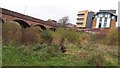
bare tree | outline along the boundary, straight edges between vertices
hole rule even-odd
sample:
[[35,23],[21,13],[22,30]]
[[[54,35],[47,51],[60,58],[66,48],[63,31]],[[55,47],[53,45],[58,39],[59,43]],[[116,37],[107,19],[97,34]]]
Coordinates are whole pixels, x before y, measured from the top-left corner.
[[69,17],[68,16],[64,16],[66,17],[62,17],[61,20],[60,18],[58,22],[61,23],[62,26],[65,27],[66,23],[70,22],[69,21]]
[[57,21],[55,20],[48,19],[47,22],[53,23],[57,23]]

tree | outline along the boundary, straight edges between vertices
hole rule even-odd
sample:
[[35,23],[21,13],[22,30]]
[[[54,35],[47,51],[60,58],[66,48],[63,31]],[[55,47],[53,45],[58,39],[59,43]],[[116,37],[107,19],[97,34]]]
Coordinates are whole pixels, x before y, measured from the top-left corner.
[[57,21],[55,20],[48,19],[47,22],[53,23],[57,23]]
[[69,21],[69,17],[68,16],[64,16],[66,17],[62,17],[61,20],[60,18],[58,22],[61,23],[62,27],[65,27],[66,23],[70,22]]

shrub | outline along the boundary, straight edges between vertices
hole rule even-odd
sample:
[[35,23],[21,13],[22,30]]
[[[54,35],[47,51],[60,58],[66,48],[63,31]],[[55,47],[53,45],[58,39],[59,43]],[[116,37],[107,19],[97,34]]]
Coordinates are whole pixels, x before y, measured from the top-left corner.
[[51,44],[52,42],[52,38],[53,40],[52,35],[49,31],[46,30],[43,30],[41,34],[40,35],[43,43]]
[[56,32],[52,33],[53,39],[53,43],[57,43],[57,44],[61,42],[62,39],[65,39],[65,42],[76,44],[76,43],[80,43],[79,33],[78,33],[72,29],[69,29],[65,28],[67,29],[59,28],[61,29],[57,29]]
[[4,43],[15,44],[19,42],[21,37],[21,32],[20,31],[21,27],[18,25],[14,23],[13,23],[5,22],[7,23],[3,23],[2,31],[2,35],[3,43],[4,45]]
[[95,52],[91,52],[91,54],[89,54],[88,62],[93,65],[96,66],[104,66],[105,62],[104,56],[103,53],[97,52],[99,51],[93,51]]
[[89,43],[91,40],[91,35],[86,33],[80,33],[80,40],[82,44],[87,43]]
[[59,45],[54,45],[56,44],[51,45],[45,44],[41,44],[36,46],[33,48],[33,51],[37,54],[35,54],[38,58],[39,56],[39,60],[44,61],[48,60],[50,57],[54,57],[58,56],[62,54],[62,52],[60,52],[59,47]]
[[57,45],[53,44],[53,45],[48,46],[46,51],[48,51],[46,52],[50,55],[49,56],[53,57],[57,56],[61,53],[63,52],[60,52],[59,45]]
[[21,29],[21,34],[22,32],[21,39],[21,43],[23,44],[27,44],[25,45],[30,44],[39,44],[41,42],[40,35],[40,31],[39,33],[38,29],[34,28],[27,28],[25,29]]
[[77,44],[75,43],[80,43],[80,37],[79,33],[78,33],[75,31],[71,29],[67,29],[64,34],[65,39],[70,43]]
[[21,28],[21,26],[20,25],[13,23],[7,22],[3,24],[2,30],[3,40],[3,44],[6,44],[4,43],[9,44],[27,44],[25,45],[30,44],[39,44],[41,42],[40,39],[40,30],[39,29],[34,27],[32,28],[33,27],[29,28],[25,28],[27,29]]
[[105,38],[104,39],[103,38],[104,44],[111,45],[118,45],[118,30],[116,28],[112,28],[107,34]]
[[60,42],[62,38],[61,36],[62,36],[61,32],[58,32],[61,30],[57,29],[55,32],[51,32],[53,38],[52,43],[55,44],[60,44]]

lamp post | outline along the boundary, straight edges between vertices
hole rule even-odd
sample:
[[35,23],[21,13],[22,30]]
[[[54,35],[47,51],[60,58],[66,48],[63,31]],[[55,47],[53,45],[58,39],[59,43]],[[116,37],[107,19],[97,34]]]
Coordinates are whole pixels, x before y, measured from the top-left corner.
[[24,15],[26,12],[26,8],[28,7],[27,4],[24,8]]

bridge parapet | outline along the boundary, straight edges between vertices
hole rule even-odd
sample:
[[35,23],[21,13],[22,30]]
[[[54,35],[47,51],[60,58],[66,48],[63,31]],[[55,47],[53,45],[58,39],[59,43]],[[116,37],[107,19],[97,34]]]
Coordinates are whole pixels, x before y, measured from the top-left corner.
[[0,14],[3,14],[11,16],[22,19],[22,20],[26,20],[30,21],[44,25],[46,25],[52,27],[56,27],[57,28],[59,26],[53,23],[48,22],[40,19],[36,18],[26,15],[16,12],[6,9],[2,8],[0,8],[1,12],[0,10]]

